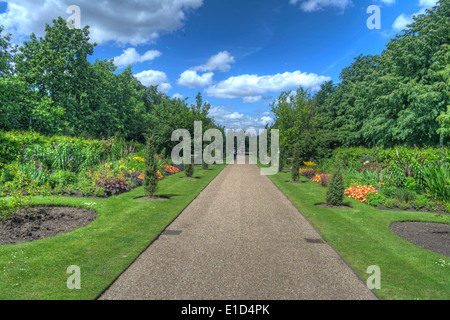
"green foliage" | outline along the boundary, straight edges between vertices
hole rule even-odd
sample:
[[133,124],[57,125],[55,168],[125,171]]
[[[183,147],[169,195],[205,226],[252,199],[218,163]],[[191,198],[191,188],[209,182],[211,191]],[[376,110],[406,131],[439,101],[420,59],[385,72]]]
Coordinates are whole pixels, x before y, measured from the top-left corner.
[[327,204],[333,206],[342,206],[343,204],[344,194],[345,190],[344,181],[341,169],[338,167],[334,172],[327,191],[326,200]]
[[366,195],[367,199],[367,204],[375,207],[379,206],[384,205],[387,199],[385,195],[381,193],[369,193]]
[[[8,193],[2,195],[7,197],[0,198],[0,219],[7,219],[22,209],[26,209],[30,207],[31,203],[32,196],[35,195],[33,186],[29,178],[21,171],[20,164],[20,158],[19,160],[10,165],[11,174],[14,178],[10,181],[6,182],[5,186]],[[5,180],[0,182],[5,183]]]
[[384,204],[387,208],[392,209],[396,207],[398,202],[396,199],[387,199]]
[[299,177],[300,161],[301,163],[300,154],[300,147],[299,143],[296,143],[294,146],[294,151],[292,160],[291,175],[292,181],[298,181]]
[[67,185],[75,184],[78,181],[77,176],[75,173],[65,170],[56,170],[55,172],[50,175],[49,180],[50,186],[54,188],[58,185],[66,186]]
[[402,202],[409,203],[413,201],[417,198],[417,194],[415,192],[405,189],[397,189],[395,193],[395,198],[400,202]]
[[185,164],[184,167],[185,176],[190,178],[193,177],[194,171],[194,164],[192,163],[188,163],[190,164]]
[[145,190],[149,196],[153,196],[156,192],[158,187],[157,166],[157,160],[155,159],[156,149],[153,140],[154,137],[148,137],[145,149],[145,161],[144,180],[143,185]]
[[428,204],[430,200],[428,199],[426,195],[420,195],[411,203],[413,207],[417,210],[421,210],[421,209],[426,207]]
[[397,207],[401,209],[402,210],[406,210],[410,208],[410,204],[406,202],[402,202],[400,201],[397,203]]
[[424,178],[426,182],[426,186],[429,190],[430,194],[441,200],[448,201],[450,200],[450,169],[448,165],[441,164],[437,164],[430,167],[426,167],[424,171]]
[[391,162],[390,169],[390,171],[388,175],[388,179],[387,181],[393,186],[400,188],[404,187],[406,183],[406,178],[404,172],[397,164],[398,163]]

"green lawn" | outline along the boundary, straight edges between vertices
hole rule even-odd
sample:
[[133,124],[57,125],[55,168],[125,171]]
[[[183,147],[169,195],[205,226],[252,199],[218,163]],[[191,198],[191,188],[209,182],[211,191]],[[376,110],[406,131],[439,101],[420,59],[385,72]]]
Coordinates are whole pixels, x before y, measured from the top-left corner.
[[299,210],[318,230],[326,241],[334,247],[357,273],[366,281],[370,275],[366,273],[368,266],[375,265],[380,266],[381,276],[381,290],[373,290],[380,298],[389,300],[404,299],[410,300],[419,299],[450,299],[450,258],[421,248],[410,243],[395,235],[389,228],[392,223],[402,221],[424,221],[444,223],[450,224],[450,216],[427,213],[387,211],[378,210],[360,202],[347,198],[346,202],[351,205],[352,209],[331,209],[318,207],[314,204],[325,202],[326,188],[303,177],[301,179],[308,182],[301,184],[286,183],[290,180],[290,173],[280,173],[269,177],[274,183],[293,203]]
[[[120,275],[137,257],[183,210],[212,180],[226,166],[216,165],[207,170],[196,167],[194,176],[200,179],[182,179],[184,173],[170,176],[159,182],[159,191],[156,195],[170,197],[170,201],[139,201],[133,199],[145,195],[142,187],[120,195],[106,199],[53,198],[35,198],[34,205],[53,205],[74,206],[92,208],[98,212],[99,218],[86,227],[48,239],[16,245],[0,246],[0,299],[5,300],[45,299],[56,300],[76,299],[89,300],[94,299]],[[73,265],[79,266],[81,273],[81,290],[68,290],[67,281],[71,274],[67,274],[67,268]]]

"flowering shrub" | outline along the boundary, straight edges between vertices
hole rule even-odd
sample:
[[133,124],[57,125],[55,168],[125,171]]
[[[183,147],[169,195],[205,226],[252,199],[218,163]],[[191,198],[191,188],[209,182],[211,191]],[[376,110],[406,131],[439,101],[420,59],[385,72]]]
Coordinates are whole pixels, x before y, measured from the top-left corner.
[[168,172],[172,174],[175,174],[180,172],[181,171],[177,168],[171,165],[167,165],[163,166],[163,169]]
[[97,182],[96,189],[103,189],[104,191],[108,196],[115,195],[125,192],[130,191],[130,187],[129,186],[123,179],[117,178],[114,178],[110,179],[101,179]]
[[366,161],[362,166],[360,169],[361,174],[362,173],[367,170],[371,171],[369,172],[373,172],[377,169],[375,164],[373,163],[369,163],[369,161]]
[[323,186],[327,186],[330,180],[331,176],[332,175],[327,174],[319,173],[321,174],[316,174],[312,179],[312,181],[321,184]]
[[[157,176],[158,180],[162,180],[164,177],[160,172],[158,169],[157,174]],[[138,178],[139,179],[144,180],[144,175],[143,173],[139,175]]]
[[373,186],[369,185],[367,186],[353,186],[349,188],[346,189],[344,194],[349,197],[359,201],[362,202],[366,202],[368,194],[378,194],[378,192]]
[[299,173],[303,176],[309,179],[312,179],[314,177],[315,173],[314,169],[309,168],[307,169],[301,169],[303,168],[299,169]]
[[307,167],[315,167],[318,165],[313,162],[307,161],[309,162],[304,162],[304,165]]

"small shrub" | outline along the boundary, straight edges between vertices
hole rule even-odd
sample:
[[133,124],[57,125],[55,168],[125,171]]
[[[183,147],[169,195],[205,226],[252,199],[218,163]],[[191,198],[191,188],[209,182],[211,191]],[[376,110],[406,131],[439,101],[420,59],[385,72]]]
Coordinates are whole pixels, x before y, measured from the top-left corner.
[[427,205],[429,201],[426,195],[420,195],[411,203],[413,207],[417,210],[421,210],[423,208]]
[[342,206],[343,204],[344,195],[345,189],[344,182],[341,170],[338,168],[333,174],[329,186],[326,197],[326,201],[328,205],[335,206]]
[[51,175],[49,181],[51,187],[53,187],[53,188],[57,185],[64,185],[62,186],[73,184],[77,182],[77,177],[75,173],[69,171],[63,170],[57,170],[52,174]]
[[310,180],[316,175],[316,173],[313,169],[309,168],[310,169],[299,169],[299,173],[303,176]]
[[398,208],[400,208],[402,210],[406,210],[410,208],[410,204],[406,202],[398,202],[397,204]]
[[[155,159],[156,149],[154,143],[153,144],[154,138],[152,137],[148,138],[145,149],[145,163],[144,180],[143,184],[145,190],[149,196],[153,196],[157,191],[158,177],[157,172],[158,172],[157,168],[158,164],[157,160]],[[108,191],[105,189],[106,193]]]
[[95,189],[95,194],[97,193],[98,189],[103,189],[105,194],[109,196],[111,196],[119,194],[125,192],[130,191],[130,187],[129,186],[124,180],[117,178],[112,178],[114,179],[100,180],[99,180]]
[[381,193],[374,193],[372,192],[367,194],[367,204],[375,207],[383,205],[386,201],[387,199],[385,195]]
[[417,195],[415,192],[410,191],[406,189],[397,189],[397,190],[395,194],[395,198],[400,202],[404,202],[408,203],[413,201],[416,199]]
[[298,181],[299,179],[300,159],[300,146],[297,142],[294,146],[294,150],[292,162],[291,175],[292,181]]
[[105,189],[102,187],[98,187],[100,188],[96,188],[95,193],[94,191],[95,196],[100,197],[105,197],[106,195]]
[[194,166],[191,162],[190,164],[185,164],[184,169],[186,177],[192,178],[191,177],[193,176],[194,172]]
[[384,206],[390,209],[392,209],[396,207],[398,201],[394,199],[388,199],[384,204]]

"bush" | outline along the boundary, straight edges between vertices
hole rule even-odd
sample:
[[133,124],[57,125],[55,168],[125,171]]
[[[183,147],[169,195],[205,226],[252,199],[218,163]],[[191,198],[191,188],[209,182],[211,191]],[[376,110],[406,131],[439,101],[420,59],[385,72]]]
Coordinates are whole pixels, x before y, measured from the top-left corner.
[[416,193],[405,189],[397,189],[396,193],[395,194],[395,198],[400,202],[410,203],[416,199],[417,195]]
[[450,168],[446,165],[439,164],[424,169],[424,179],[426,183],[426,187],[429,189],[430,194],[441,200],[450,201]]
[[429,201],[426,195],[420,195],[411,203],[413,207],[417,210],[421,210],[422,208],[426,207]]
[[157,172],[158,172],[157,168],[158,164],[155,158],[156,150],[155,146],[153,142],[153,137],[149,137],[151,138],[147,138],[147,141],[145,149],[145,161],[144,180],[143,184],[145,190],[149,196],[154,196],[157,190],[158,178]]
[[389,199],[384,203],[385,207],[392,209],[396,207],[398,202],[397,200],[393,199]]
[[114,179],[99,180],[96,186],[94,194],[100,193],[102,192],[98,190],[103,188],[104,193],[109,196],[111,196],[119,194],[125,192],[130,191],[131,188],[129,186],[125,181],[119,178],[112,178]]
[[191,162],[190,164],[186,164],[184,165],[184,169],[186,177],[192,178],[191,177],[193,176],[194,172],[194,166]]
[[294,146],[293,158],[292,160],[291,175],[292,181],[297,181],[299,180],[300,160],[300,147],[299,143],[296,143]]
[[65,185],[75,184],[77,181],[77,177],[75,173],[69,171],[63,170],[57,170],[50,176],[49,181],[49,183],[52,188],[57,187],[55,186],[60,185],[67,186]]
[[387,199],[385,195],[380,193],[374,193],[372,192],[367,194],[367,204],[375,207],[383,205],[386,201]]
[[341,170],[339,167],[334,173],[330,182],[326,197],[326,201],[328,205],[335,206],[342,206],[343,204],[344,195],[345,189],[344,182]]

